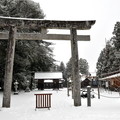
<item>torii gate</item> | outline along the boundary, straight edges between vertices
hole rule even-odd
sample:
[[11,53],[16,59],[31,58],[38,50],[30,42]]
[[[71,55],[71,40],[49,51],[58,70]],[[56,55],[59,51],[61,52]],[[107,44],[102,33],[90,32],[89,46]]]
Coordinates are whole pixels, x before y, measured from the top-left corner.
[[[51,40],[71,40],[72,62],[72,74],[73,80],[74,98],[74,106],[81,106],[80,87],[79,75],[78,54],[78,49],[77,42],[78,40],[83,41],[88,41],[90,40],[90,36],[88,35],[77,35],[77,30],[88,30],[92,27],[91,26],[95,24],[95,20],[87,21],[67,21],[49,20],[34,19],[26,18],[7,17],[0,16],[0,28],[5,28],[9,29],[9,33],[3,32],[0,33],[0,39],[3,40],[9,39],[7,51],[7,55],[5,71],[4,85],[3,100],[3,107],[10,107],[11,93],[12,76],[13,70],[14,55],[15,49],[15,41],[20,39],[21,40],[40,40],[44,39]],[[46,31],[46,29],[69,29],[70,31],[70,35],[51,34],[47,34]],[[16,29],[20,29],[18,28],[22,28],[40,30],[41,28],[41,33],[18,33],[17,34]]]

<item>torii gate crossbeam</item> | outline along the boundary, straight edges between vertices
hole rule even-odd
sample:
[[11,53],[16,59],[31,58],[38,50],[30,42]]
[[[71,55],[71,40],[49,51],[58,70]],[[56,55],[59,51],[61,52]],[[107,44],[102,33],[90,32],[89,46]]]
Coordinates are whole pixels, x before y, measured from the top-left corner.
[[[15,47],[15,40],[17,37],[16,28],[19,29],[23,28],[28,29],[36,30],[45,29],[69,29],[70,31],[70,35],[71,36],[67,35],[71,40],[72,59],[72,70],[74,94],[74,106],[79,106],[81,105],[80,88],[79,74],[78,57],[77,38],[78,40],[77,31],[78,30],[88,30],[92,27],[91,26],[95,24],[95,20],[87,21],[66,21],[50,20],[32,19],[28,18],[24,18],[6,17],[0,16],[0,29],[3,28],[10,28],[9,31],[9,36],[7,35],[8,33],[5,33],[7,37],[4,36],[5,39],[9,38],[8,47],[7,59],[6,64],[5,74],[4,85],[4,89],[5,87],[8,88],[4,91],[3,96],[3,107],[10,107],[10,92],[7,91],[11,91],[12,74],[13,70],[14,53]],[[55,39],[59,39],[58,35]],[[26,34],[24,34],[20,36],[24,37],[23,36]],[[89,40],[89,35],[88,38],[85,40]],[[50,36],[48,34],[48,40]],[[86,38],[87,37],[85,36],[82,38]],[[47,36],[47,33],[46,35],[41,34],[44,36],[44,35]],[[35,39],[34,37],[33,41]],[[8,92],[9,94],[6,93]],[[10,51],[12,52],[9,52]],[[6,87],[7,86],[9,87]]]
[[[16,33],[16,40],[70,40],[71,38],[71,36],[67,34],[43,34],[45,35],[38,33]],[[90,35],[77,35],[77,41],[90,41]],[[9,36],[9,33],[4,32],[0,32],[0,40],[8,40]]]

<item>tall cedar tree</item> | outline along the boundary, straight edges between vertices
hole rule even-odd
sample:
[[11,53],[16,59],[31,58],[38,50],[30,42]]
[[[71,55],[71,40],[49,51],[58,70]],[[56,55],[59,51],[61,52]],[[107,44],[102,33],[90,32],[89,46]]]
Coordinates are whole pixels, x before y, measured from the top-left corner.
[[120,52],[120,22],[116,22],[115,26],[114,27],[113,36],[107,43],[104,49],[102,50],[98,59],[97,66],[96,65],[97,70],[97,74],[100,78],[101,77],[106,74],[109,74],[110,72],[114,72],[119,70],[120,69],[119,64],[120,66],[120,57],[118,57],[116,56],[116,52]]
[[[20,40],[16,42],[15,58],[14,63],[14,71],[13,82],[18,79],[19,85],[22,89],[23,88],[26,86],[26,80],[32,81],[33,76],[32,72],[33,73],[36,71],[49,71],[51,66],[53,65],[53,55],[50,46],[52,43],[42,41],[20,41]],[[38,3],[33,2],[35,1],[29,0],[1,0],[0,3],[0,16],[20,17],[31,18],[36,18],[43,19],[44,17],[45,16]],[[7,42],[1,40],[0,43],[0,82],[0,86],[3,87],[4,71],[5,65],[6,47]],[[19,29],[16,31],[21,32],[36,32],[37,31],[32,30],[27,30],[23,29],[21,30]],[[6,31],[8,30],[2,29],[0,31]]]
[[88,75],[89,73],[89,66],[87,60],[85,59],[80,58],[79,63],[79,67],[81,75],[82,74]]
[[66,70],[65,66],[63,62],[61,62],[59,67],[59,71],[61,71],[63,75],[63,79],[65,80],[64,84],[65,88],[67,85],[67,81],[65,71]]
[[102,50],[98,59],[97,66],[96,65],[97,69],[97,74],[100,78],[101,77],[105,74],[113,71],[114,67],[113,68],[114,61],[114,57],[115,59],[114,54],[114,48],[112,46],[110,41],[109,40],[106,44],[105,48]]
[[[89,67],[88,63],[86,59],[80,58],[79,61],[79,69],[81,74],[83,74],[88,75],[89,73]],[[66,65],[66,77],[68,78],[72,76],[72,58],[70,58],[70,59]]]

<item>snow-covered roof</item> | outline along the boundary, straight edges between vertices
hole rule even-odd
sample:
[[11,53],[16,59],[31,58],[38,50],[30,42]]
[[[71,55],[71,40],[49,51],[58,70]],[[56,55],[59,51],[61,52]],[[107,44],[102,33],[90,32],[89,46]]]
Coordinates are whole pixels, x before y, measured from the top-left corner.
[[53,80],[44,80],[44,83],[53,83]]
[[62,74],[62,72],[36,72],[34,78],[35,79],[63,79]]
[[112,75],[99,79],[100,80],[106,80],[112,78],[120,77],[120,73],[119,73]]
[[82,75],[84,76],[81,76],[80,80],[83,81],[86,79],[86,75]]

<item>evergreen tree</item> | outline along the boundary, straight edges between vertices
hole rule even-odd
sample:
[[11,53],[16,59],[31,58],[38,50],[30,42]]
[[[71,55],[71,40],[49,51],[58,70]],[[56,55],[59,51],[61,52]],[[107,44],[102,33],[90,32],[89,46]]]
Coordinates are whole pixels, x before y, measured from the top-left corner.
[[[46,42],[41,40],[41,41],[20,41],[20,40],[16,42],[15,58],[14,63],[14,73],[13,80],[16,80],[16,78],[23,89],[26,84],[26,80],[32,81],[31,80],[31,78],[33,78],[33,73],[36,71],[49,71],[51,66],[53,65],[53,61],[54,61],[53,57],[52,50],[49,46],[53,43]],[[0,15],[3,16],[18,17],[37,18],[43,19],[44,18],[44,14],[42,10],[40,8],[39,4],[31,0],[1,0],[0,3]],[[5,61],[6,51],[6,47],[7,41],[2,41],[1,39],[0,44],[0,56],[3,56],[1,57],[0,58],[0,82],[3,81],[4,75]],[[19,29],[16,31],[21,32],[35,32],[37,31],[31,30],[21,30]],[[6,31],[8,30],[2,29],[0,31]],[[32,76],[31,75],[32,73]]]
[[116,22],[115,26],[114,27],[113,36],[111,40],[113,42],[114,46],[118,52],[120,49],[120,22]]
[[[80,58],[79,63],[79,69],[81,74],[83,74],[88,75],[89,73],[89,67],[88,63],[86,59]],[[66,77],[68,78],[72,76],[72,57],[68,62],[66,66]]]
[[67,78],[71,77],[72,75],[72,59],[71,57],[66,65],[66,69],[65,73]]
[[96,69],[97,67],[97,74],[100,78],[100,75],[102,78],[102,75],[113,71],[117,68],[113,67],[115,66],[115,59],[114,48],[111,43],[111,41],[108,41],[106,44],[105,48],[102,50],[98,59],[97,65]]
[[79,63],[79,67],[81,75],[82,74],[88,75],[89,73],[89,66],[87,60],[85,59],[80,58]]
[[39,3],[35,3],[34,1],[30,0],[1,0],[0,3],[0,15],[3,16],[17,17],[30,18],[38,18],[43,19],[45,15],[44,14],[41,8],[40,7]]
[[108,41],[104,49],[102,50],[98,59],[97,66],[96,65],[97,71],[97,75],[102,77],[102,75],[112,72],[118,71],[120,69],[119,64],[120,66],[120,57],[118,57],[116,56],[116,52],[118,52],[119,54],[120,50],[120,22],[117,22],[115,25],[113,33],[113,38],[112,36],[111,40]]
[[63,79],[65,80],[64,85],[66,88],[67,84],[67,80],[65,72],[66,69],[64,64],[65,63],[61,62],[59,67],[59,71],[61,71],[63,75]]

